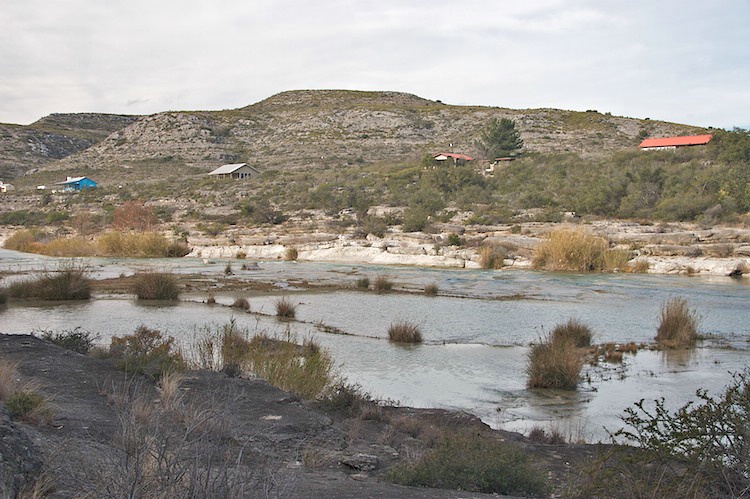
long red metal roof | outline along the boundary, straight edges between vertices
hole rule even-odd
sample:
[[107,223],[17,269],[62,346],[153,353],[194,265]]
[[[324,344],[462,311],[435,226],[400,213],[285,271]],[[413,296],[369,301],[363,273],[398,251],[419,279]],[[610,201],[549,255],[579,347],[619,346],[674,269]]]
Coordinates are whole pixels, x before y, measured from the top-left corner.
[[705,135],[683,136],[659,138],[651,138],[643,140],[639,146],[641,148],[664,147],[690,146],[693,145],[705,145],[714,137],[710,134]]

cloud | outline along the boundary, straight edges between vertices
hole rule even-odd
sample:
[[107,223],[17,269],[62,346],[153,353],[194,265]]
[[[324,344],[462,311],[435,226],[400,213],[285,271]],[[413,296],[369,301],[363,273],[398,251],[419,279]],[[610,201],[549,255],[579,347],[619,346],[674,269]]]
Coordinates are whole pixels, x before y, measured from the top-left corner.
[[[336,88],[401,90],[454,103],[522,107],[597,108],[631,116],[659,118],[702,125],[730,126],[748,118],[746,90],[750,81],[750,30],[744,20],[750,18],[750,4],[743,0],[720,0],[721,6],[673,1],[545,0],[529,3],[484,0],[399,2],[391,0],[369,3],[351,0],[307,2],[300,0],[261,1],[135,0],[115,3],[75,0],[60,3],[29,0],[4,6],[0,19],[0,122],[30,122],[50,112],[79,111],[151,113],[169,109],[220,109],[243,106],[284,90],[304,88]],[[736,101],[724,101],[731,94]]]

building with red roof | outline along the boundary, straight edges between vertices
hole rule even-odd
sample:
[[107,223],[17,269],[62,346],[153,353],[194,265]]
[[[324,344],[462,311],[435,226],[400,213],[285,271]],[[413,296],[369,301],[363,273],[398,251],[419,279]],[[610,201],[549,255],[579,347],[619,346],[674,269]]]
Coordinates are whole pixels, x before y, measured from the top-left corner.
[[456,153],[440,153],[433,156],[436,161],[445,161],[449,159],[452,159],[456,165],[475,160],[473,158],[467,155]]
[[654,150],[675,149],[678,147],[683,147],[701,145],[707,145],[714,136],[710,134],[705,135],[681,136],[676,137],[654,138],[650,138],[643,140],[639,146],[643,150]]

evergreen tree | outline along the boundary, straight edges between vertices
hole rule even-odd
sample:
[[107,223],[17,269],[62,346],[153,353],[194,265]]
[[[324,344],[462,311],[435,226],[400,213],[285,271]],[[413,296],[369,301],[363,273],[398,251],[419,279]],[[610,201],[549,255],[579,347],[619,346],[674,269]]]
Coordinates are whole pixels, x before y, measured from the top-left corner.
[[479,138],[475,145],[482,151],[486,158],[491,159],[508,156],[523,147],[523,141],[520,136],[520,133],[516,130],[514,121],[505,118],[491,120]]

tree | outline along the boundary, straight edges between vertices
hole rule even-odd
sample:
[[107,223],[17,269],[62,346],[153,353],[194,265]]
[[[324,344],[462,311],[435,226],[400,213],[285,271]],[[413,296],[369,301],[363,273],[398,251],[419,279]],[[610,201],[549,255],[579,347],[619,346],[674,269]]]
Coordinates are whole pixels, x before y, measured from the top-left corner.
[[508,156],[523,147],[523,141],[520,136],[520,133],[516,130],[514,121],[504,118],[499,120],[495,118],[491,120],[483,132],[481,133],[480,138],[476,143],[476,145],[488,159],[493,159]]
[[124,203],[115,209],[113,221],[111,227],[116,230],[127,231],[127,230],[138,231],[146,231],[153,230],[159,222],[152,207],[146,207],[143,201],[133,200]]

